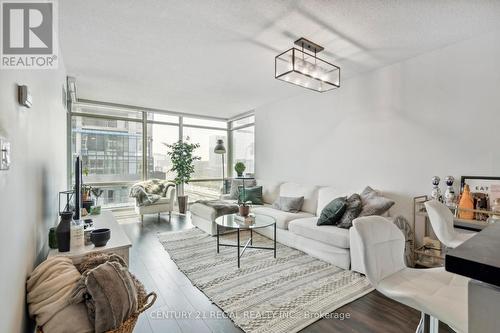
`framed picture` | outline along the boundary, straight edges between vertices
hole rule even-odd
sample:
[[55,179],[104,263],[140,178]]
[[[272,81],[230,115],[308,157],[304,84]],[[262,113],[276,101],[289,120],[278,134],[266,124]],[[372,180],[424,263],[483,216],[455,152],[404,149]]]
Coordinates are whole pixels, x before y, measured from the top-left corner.
[[476,176],[461,176],[461,182],[460,193],[462,193],[464,189],[465,184],[469,185],[470,191],[473,195],[482,194],[487,196],[488,200],[488,208],[491,208],[497,198],[500,198],[500,177]]

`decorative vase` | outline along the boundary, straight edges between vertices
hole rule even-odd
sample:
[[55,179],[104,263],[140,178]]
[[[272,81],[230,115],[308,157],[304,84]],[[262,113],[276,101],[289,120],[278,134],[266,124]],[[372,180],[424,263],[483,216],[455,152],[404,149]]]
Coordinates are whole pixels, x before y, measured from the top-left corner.
[[188,196],[186,195],[184,196],[179,196],[177,197],[178,201],[179,211],[180,214],[185,214],[187,210],[188,198]]
[[456,204],[455,200],[456,200],[455,192],[453,186],[454,181],[454,177],[450,176],[445,177],[445,182],[447,186],[447,188],[444,195],[444,204],[450,208],[455,208]]
[[71,221],[73,216],[72,212],[65,211],[65,212],[60,213],[61,218],[56,230],[57,245],[59,252],[66,252],[70,251],[71,224]]
[[237,175],[237,177],[243,177],[243,173],[242,172],[238,172]]
[[466,184],[464,187],[464,190],[461,196],[459,204],[459,218],[473,220],[474,218],[474,213],[473,211],[463,210],[461,209],[468,209],[473,210],[474,208],[474,201],[472,195],[471,196],[469,185]]
[[442,199],[441,190],[439,189],[440,177],[436,176],[435,175],[432,179],[433,188],[430,196],[432,200],[433,199],[438,201],[442,201]]
[[249,214],[250,207],[246,205],[240,205],[239,208],[239,215],[245,217],[247,217]]

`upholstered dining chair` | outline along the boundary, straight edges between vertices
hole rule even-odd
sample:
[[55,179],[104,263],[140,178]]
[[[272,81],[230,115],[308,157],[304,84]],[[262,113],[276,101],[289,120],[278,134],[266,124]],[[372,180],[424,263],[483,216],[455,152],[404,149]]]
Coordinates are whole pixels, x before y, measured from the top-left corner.
[[454,216],[448,207],[442,203],[436,200],[431,200],[424,203],[434,232],[441,243],[450,248],[454,248],[461,244],[476,234],[472,232],[467,233],[465,232],[458,232],[454,227]]
[[431,333],[438,333],[440,320],[458,332],[465,333],[468,329],[468,306],[467,302],[468,282],[467,278],[445,271],[444,268],[418,269],[406,267],[404,261],[404,250],[405,242],[404,235],[392,222],[381,216],[367,216],[354,220],[352,229],[359,237],[363,263],[366,269],[366,275],[370,282],[379,292],[392,299],[422,312],[422,318],[415,332],[422,333],[428,321]]

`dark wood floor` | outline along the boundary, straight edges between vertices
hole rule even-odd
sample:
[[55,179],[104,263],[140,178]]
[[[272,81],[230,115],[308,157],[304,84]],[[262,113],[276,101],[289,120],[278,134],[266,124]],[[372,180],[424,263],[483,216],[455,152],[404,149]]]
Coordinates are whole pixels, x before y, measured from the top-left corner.
[[[168,220],[168,215],[164,214],[158,223],[156,215],[145,216],[143,228],[138,222],[122,224],[125,230],[133,244],[130,255],[130,269],[144,284],[147,290],[157,292],[158,298],[154,306],[139,318],[135,331],[141,333],[162,333],[181,332],[186,333],[217,332],[243,332],[228,319],[223,317],[223,312],[216,306],[181,273],[158,241],[157,234],[163,232],[180,230],[192,227],[188,218],[181,216],[173,215],[171,224]],[[330,319],[322,319],[305,328],[300,332],[346,332],[395,333],[414,332],[418,324],[420,314],[415,310],[393,301],[375,291],[357,300],[338,309]],[[443,326],[442,332],[449,332]]]

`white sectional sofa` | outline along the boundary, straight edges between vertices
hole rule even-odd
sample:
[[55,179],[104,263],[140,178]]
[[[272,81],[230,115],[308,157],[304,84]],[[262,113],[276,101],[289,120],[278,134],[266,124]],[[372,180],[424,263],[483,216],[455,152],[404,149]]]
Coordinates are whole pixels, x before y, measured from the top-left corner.
[[[282,183],[263,180],[257,180],[257,186],[263,186],[263,197],[264,205],[251,207],[251,211],[256,214],[270,215],[276,219],[277,229],[277,242],[302,251],[312,256],[333,264],[344,269],[350,269],[352,259],[356,271],[364,273],[356,240],[350,240],[350,230],[327,225],[317,226],[317,221],[324,207],[332,200],[340,196],[348,196],[348,193],[343,193],[332,187],[323,187],[311,185],[304,185],[287,182]],[[191,207],[192,223],[202,230],[212,235],[216,234],[215,220],[215,211],[209,207],[199,204],[195,204]],[[304,197],[304,203],[300,212],[296,213],[286,212],[272,208],[272,204],[279,196],[290,197]],[[262,228],[255,231],[269,238],[273,238],[273,228]]]

